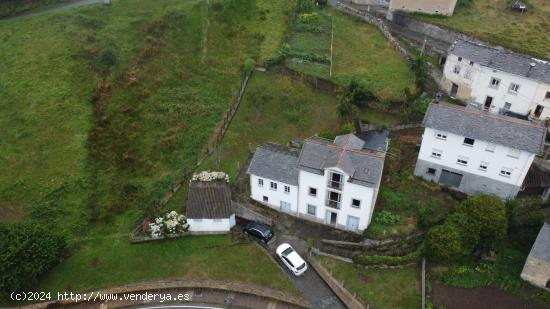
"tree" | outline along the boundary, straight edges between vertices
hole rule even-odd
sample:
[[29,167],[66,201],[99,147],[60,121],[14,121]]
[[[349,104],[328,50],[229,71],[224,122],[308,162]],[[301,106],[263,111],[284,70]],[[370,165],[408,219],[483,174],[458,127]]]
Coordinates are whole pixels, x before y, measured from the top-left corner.
[[433,228],[427,233],[426,240],[426,253],[430,259],[438,261],[450,261],[463,256],[466,249],[463,242],[462,235],[462,230],[454,224],[446,223],[447,224],[440,225]]
[[0,291],[6,292],[11,291],[19,291],[36,283],[38,277],[61,261],[66,249],[66,242],[64,237],[54,232],[50,229],[40,226],[33,222],[27,222],[0,226]]
[[413,60],[411,64],[411,68],[415,74],[417,91],[419,93],[423,92],[425,89],[426,84],[428,79],[428,69],[423,57],[419,56],[414,59]]
[[485,247],[493,246],[505,237],[508,225],[508,221],[505,203],[499,198],[493,195],[474,195],[476,196],[471,196],[461,203],[457,212],[462,213],[469,219],[469,227],[479,235],[479,244]]

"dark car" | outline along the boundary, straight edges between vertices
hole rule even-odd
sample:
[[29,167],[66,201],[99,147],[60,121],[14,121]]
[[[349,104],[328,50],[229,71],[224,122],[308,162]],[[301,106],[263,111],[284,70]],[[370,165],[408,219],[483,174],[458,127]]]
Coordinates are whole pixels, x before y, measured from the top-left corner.
[[246,235],[247,234],[251,235],[261,240],[266,243],[270,240],[271,240],[273,236],[273,232],[271,228],[267,225],[262,223],[256,222],[250,222],[244,227],[243,231]]

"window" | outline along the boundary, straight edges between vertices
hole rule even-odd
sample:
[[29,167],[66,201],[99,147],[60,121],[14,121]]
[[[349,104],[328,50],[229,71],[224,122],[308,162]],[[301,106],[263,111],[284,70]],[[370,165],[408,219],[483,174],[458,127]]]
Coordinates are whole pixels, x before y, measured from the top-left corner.
[[511,83],[509,87],[508,92],[512,94],[517,94],[519,90],[520,85],[519,84]]
[[496,144],[490,143],[488,143],[485,150],[489,152],[494,152],[496,148]]
[[285,184],[284,188],[284,192],[287,194],[291,193],[290,192],[290,186],[286,186]]
[[356,208],[360,208],[361,201],[357,199],[352,199],[352,207]]
[[507,102],[506,102],[503,109],[507,111],[509,111],[511,108],[511,103]]
[[274,182],[270,182],[270,186],[271,190],[272,190],[276,191],[277,189],[277,183]]
[[486,171],[488,167],[489,163],[484,161],[483,160],[480,164],[479,169],[483,171]]
[[500,79],[492,77],[490,81],[489,87],[493,88],[498,89],[500,83]]
[[268,197],[267,196],[263,196],[263,200],[264,202],[268,202]]
[[435,176],[436,174],[436,169],[432,168],[428,168],[426,172],[429,176],[430,175]]
[[264,183],[263,179],[258,179],[258,187],[263,187]]
[[458,57],[458,61],[461,62],[462,61],[462,57]]
[[433,149],[432,152],[431,156],[435,158],[439,158],[437,159],[441,158],[442,152],[442,151],[437,149]]
[[467,157],[463,156],[459,156],[457,160],[457,164],[463,165],[467,165],[468,164],[468,160],[469,160]]
[[446,140],[447,139],[447,135],[445,133],[437,132],[435,133],[435,137],[442,140]]
[[548,91],[545,96],[545,99],[549,99],[550,101],[550,91]]
[[453,73],[458,74],[460,73],[461,67],[459,65],[455,65],[453,69]]
[[512,172],[512,169],[506,167],[502,167],[501,172],[500,170],[500,175],[506,177],[510,177]]
[[517,149],[510,149],[507,155],[510,157],[515,158],[516,158],[516,159],[520,157],[521,151]]
[[316,197],[317,195],[317,189],[315,188],[311,188],[310,186],[309,191],[309,195],[312,196]]
[[467,136],[464,140],[463,144],[467,146],[473,146],[475,141],[475,140],[471,138],[467,138]]
[[310,215],[314,215],[315,217],[316,213],[316,206],[308,204],[307,207],[307,213]]
[[471,60],[469,64],[471,65],[469,66],[471,66],[475,65],[474,64],[473,60],[472,62]]
[[331,188],[339,190],[342,190],[343,184],[343,179],[344,179],[343,175],[336,173],[332,172],[329,174],[328,187]]

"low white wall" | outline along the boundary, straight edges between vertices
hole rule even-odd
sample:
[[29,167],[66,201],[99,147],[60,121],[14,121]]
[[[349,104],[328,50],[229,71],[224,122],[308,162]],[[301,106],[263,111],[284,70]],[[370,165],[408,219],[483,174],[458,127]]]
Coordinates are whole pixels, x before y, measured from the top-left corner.
[[235,225],[235,218],[232,214],[231,218],[219,219],[188,219],[187,221],[189,225],[189,231],[193,233],[194,232],[223,233],[226,233],[230,231],[231,227]]

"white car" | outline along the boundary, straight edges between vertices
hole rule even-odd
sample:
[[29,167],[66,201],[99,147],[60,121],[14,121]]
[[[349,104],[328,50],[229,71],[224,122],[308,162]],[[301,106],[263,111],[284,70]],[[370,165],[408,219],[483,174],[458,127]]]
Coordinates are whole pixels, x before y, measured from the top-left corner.
[[300,256],[292,247],[292,246],[287,243],[282,243],[276,250],[276,254],[283,262],[294,274],[294,275],[299,276],[304,273],[307,269],[307,265],[305,261]]

